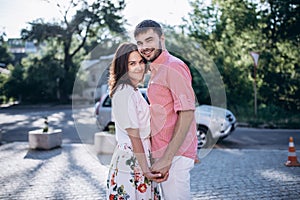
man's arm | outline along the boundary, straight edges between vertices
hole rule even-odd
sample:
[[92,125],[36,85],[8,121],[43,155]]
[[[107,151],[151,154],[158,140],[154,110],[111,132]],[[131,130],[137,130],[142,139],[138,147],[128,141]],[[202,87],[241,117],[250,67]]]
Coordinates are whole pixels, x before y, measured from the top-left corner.
[[159,172],[163,175],[165,175],[169,170],[171,166],[172,161],[174,157],[183,143],[185,139],[190,128],[190,126],[194,118],[194,112],[193,110],[189,110],[187,111],[179,111],[178,116],[178,118],[175,127],[173,136],[169,144],[168,145],[166,150],[162,158],[161,158],[154,163],[151,168],[151,171],[155,172]]

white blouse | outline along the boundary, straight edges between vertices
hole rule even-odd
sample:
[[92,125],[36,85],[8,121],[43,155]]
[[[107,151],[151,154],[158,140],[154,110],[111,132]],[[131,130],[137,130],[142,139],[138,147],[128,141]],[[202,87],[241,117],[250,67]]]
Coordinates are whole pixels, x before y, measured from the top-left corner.
[[150,135],[150,115],[149,106],[139,90],[135,90],[132,86],[128,85],[120,85],[117,89],[112,98],[112,117],[115,123],[116,139],[119,144],[127,144],[131,146],[131,142],[128,134],[125,129],[130,128],[135,128],[139,129],[140,135],[143,140],[149,139]]

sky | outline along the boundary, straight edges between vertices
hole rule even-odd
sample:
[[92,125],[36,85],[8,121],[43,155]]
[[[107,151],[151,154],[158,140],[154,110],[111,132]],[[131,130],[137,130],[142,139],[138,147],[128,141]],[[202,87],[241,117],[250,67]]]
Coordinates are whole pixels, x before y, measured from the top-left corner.
[[[7,38],[16,38],[20,37],[20,31],[24,28],[29,27],[28,22],[31,22],[36,19],[43,18],[45,22],[50,22],[54,19],[60,19],[62,18],[56,5],[55,2],[60,1],[67,1],[65,0],[48,0],[50,3],[44,0],[0,0],[0,33],[6,32]],[[125,0],[127,5],[123,12],[124,17],[132,26],[126,27],[133,30],[136,24],[145,19],[152,19],[170,25],[178,25],[182,22],[181,18],[183,17],[188,18],[188,13],[192,10],[187,0]]]

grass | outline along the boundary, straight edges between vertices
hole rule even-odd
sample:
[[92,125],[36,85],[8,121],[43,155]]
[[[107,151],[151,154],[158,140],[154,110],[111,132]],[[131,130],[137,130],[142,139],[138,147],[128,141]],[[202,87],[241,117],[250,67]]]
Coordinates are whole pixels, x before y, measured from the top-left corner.
[[285,111],[279,108],[277,108],[273,106],[268,106],[270,107],[263,107],[258,109],[257,114],[255,117],[254,112],[251,107],[251,109],[243,107],[236,107],[236,109],[231,109],[240,124],[243,125],[250,127],[264,128],[289,129],[300,129],[300,111],[298,110],[291,112],[293,111]]

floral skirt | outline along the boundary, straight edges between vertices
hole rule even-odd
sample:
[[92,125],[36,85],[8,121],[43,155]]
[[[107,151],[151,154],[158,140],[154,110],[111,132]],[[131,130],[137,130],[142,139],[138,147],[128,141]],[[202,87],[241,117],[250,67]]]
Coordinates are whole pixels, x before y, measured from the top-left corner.
[[[111,161],[110,168],[107,181],[107,200],[117,200],[121,199],[128,200],[157,200],[161,199],[159,195],[158,184],[149,180],[145,177],[132,150],[132,147],[126,144],[122,144],[117,146]],[[146,152],[146,156],[150,164],[150,147],[148,150],[144,147]]]

